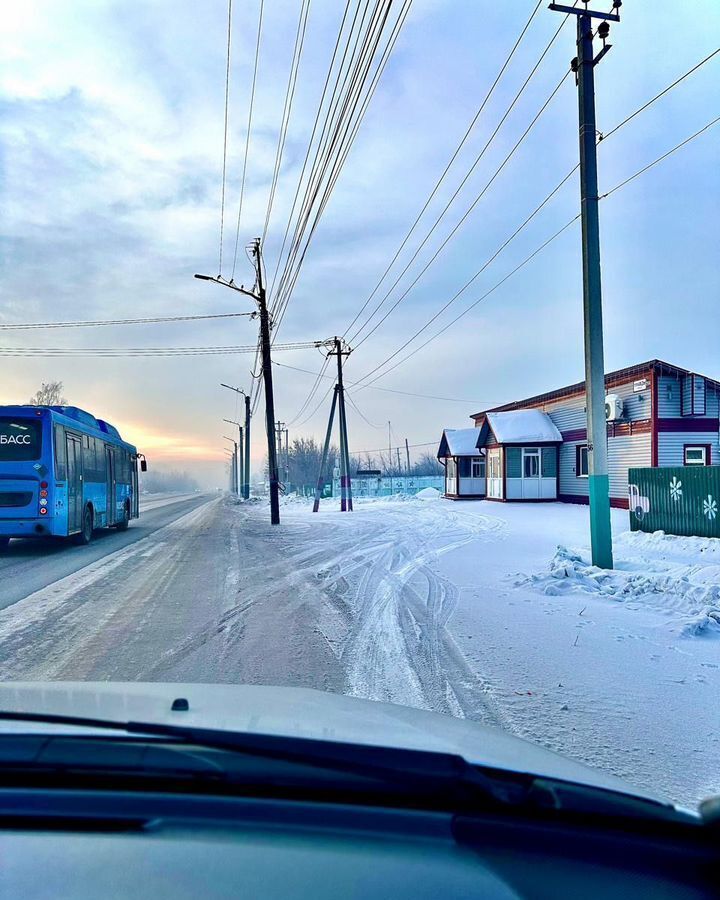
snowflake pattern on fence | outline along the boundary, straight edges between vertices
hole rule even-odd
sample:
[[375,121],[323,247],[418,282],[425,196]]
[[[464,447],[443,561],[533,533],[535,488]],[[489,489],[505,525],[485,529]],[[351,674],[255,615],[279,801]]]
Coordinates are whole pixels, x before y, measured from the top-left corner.
[[681,498],[683,493],[682,488],[682,481],[674,477],[673,477],[670,483],[670,494],[673,500],[677,501]]
[[709,493],[707,499],[703,501],[703,514],[710,520],[716,519],[718,507],[717,502]]

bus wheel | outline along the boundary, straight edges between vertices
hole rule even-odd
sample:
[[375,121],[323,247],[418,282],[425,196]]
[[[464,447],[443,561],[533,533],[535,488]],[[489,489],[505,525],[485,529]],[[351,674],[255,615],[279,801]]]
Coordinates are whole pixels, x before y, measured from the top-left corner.
[[93,518],[92,511],[89,506],[84,509],[82,524],[82,528],[79,534],[75,535],[73,539],[76,544],[81,545],[85,545],[89,544],[92,538],[93,528]]
[[127,530],[129,525],[129,508],[126,503],[123,508],[123,517],[116,525],[117,530],[122,531]]

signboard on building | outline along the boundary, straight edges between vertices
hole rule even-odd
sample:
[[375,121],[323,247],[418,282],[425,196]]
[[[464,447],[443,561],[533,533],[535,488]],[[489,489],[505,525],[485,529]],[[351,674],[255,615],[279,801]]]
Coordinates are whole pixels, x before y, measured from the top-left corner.
[[633,381],[633,392],[640,392],[649,388],[649,379],[645,378]]

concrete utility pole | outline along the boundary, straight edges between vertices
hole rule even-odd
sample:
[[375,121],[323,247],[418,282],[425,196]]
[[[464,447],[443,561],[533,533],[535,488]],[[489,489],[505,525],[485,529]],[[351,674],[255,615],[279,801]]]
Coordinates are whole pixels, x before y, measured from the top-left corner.
[[318,511],[324,480],[324,474],[328,455],[333,423],[336,407],[338,411],[340,439],[340,461],[341,511],[353,511],[352,490],[350,471],[350,463],[342,368],[342,357],[350,354],[351,350],[340,337],[336,337],[323,343],[333,346],[327,356],[336,355],[338,368],[337,383],[335,387],[333,397],[323,450],[313,509],[314,513]]
[[237,475],[238,471],[237,469],[238,455],[238,444],[235,439],[227,436],[222,436],[233,444],[232,464],[231,483],[231,492],[237,495],[238,493],[238,479]]
[[238,426],[238,458],[237,462],[238,474],[238,487],[237,494],[244,496],[245,475],[244,472],[244,442],[243,427],[240,422],[233,420],[223,419],[224,422]]
[[[597,137],[594,90],[594,67],[612,46],[605,43],[609,32],[609,21],[618,22],[621,0],[614,0],[612,13],[597,12],[587,9],[587,0],[582,0],[583,9],[552,3],[549,9],[577,16],[577,55],[571,65],[577,76],[579,121],[583,285],[585,368],[591,545],[593,565],[603,568],[613,568],[613,561],[609,493],[603,337],[597,170]],[[598,28],[598,34],[604,46],[594,58],[592,23],[593,17],[602,20]]]
[[263,278],[260,239],[256,237],[250,247],[255,267],[255,289],[251,291],[246,290],[243,285],[238,286],[232,280],[227,281],[220,276],[211,276],[198,274],[194,277],[207,281],[211,281],[233,289],[252,298],[258,304],[260,323],[260,340],[262,360],[262,370],[265,396],[266,426],[268,446],[268,466],[270,497],[271,524],[276,525],[280,523],[279,506],[279,485],[275,431],[275,418],[270,335],[270,321]]
[[337,376],[340,435],[341,463],[341,511],[353,511],[352,491],[351,482],[347,425],[342,368],[342,355],[349,355],[350,350],[343,350],[342,341],[339,337],[335,337],[333,355],[337,356],[338,377]]
[[241,483],[242,495],[245,500],[249,499],[250,493],[250,422],[251,418],[250,405],[250,396],[243,390],[233,386],[221,383],[221,386],[237,393],[243,395],[245,403],[244,448],[244,466],[243,464],[244,477]]
[[407,471],[409,477],[410,471],[411,468],[410,463],[410,459],[408,439],[405,437],[406,458],[407,466]]
[[333,392],[333,398],[331,406],[321,460],[320,469],[316,486],[313,508],[313,512],[318,512],[324,486],[324,478],[332,431],[335,412],[337,404],[338,392],[338,386],[336,385]]

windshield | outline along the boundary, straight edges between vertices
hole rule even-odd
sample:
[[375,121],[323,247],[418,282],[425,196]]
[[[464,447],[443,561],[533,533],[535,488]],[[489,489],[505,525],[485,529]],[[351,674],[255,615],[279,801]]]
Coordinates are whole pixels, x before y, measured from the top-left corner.
[[42,445],[42,424],[38,419],[0,417],[0,462],[8,462],[36,460],[40,458]]
[[654,3],[652,28],[636,3],[439,0],[140,3],[42,0],[5,6],[0,81],[2,112],[0,376],[0,674],[7,710],[175,723],[172,700],[185,698],[193,725],[460,754],[475,764],[618,785],[691,808],[720,791],[720,334],[718,250],[720,3],[697,0],[689,17],[671,0]]

